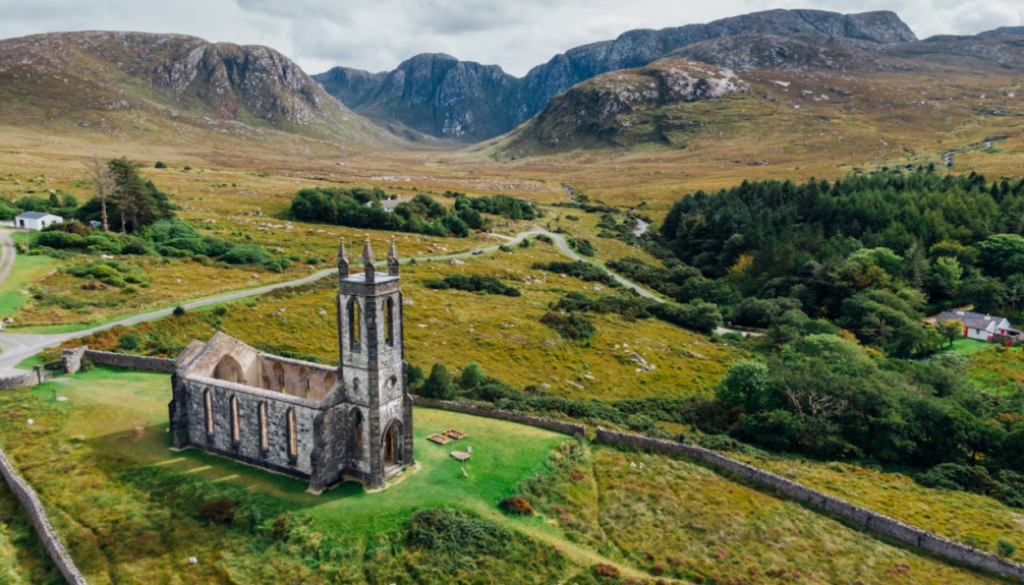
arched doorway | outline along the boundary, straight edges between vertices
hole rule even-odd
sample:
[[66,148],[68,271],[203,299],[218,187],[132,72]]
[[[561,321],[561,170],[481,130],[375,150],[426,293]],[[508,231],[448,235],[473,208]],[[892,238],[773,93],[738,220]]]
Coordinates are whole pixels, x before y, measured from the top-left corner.
[[214,378],[234,383],[246,384],[244,373],[239,363],[231,355],[224,355],[216,366],[214,372]]
[[401,463],[402,441],[402,435],[401,424],[397,421],[393,421],[387,428],[384,433],[382,439],[383,443],[382,447],[383,463],[385,467]]

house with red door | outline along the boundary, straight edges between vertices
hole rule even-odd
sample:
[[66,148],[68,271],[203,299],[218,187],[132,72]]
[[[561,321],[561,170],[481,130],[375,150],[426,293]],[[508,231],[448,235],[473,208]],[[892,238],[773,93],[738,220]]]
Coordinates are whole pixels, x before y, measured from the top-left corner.
[[995,342],[1016,338],[1022,332],[1013,328],[1009,320],[1003,317],[995,316],[960,310],[942,312],[936,317],[936,322],[960,321],[963,325],[963,337],[984,341]]

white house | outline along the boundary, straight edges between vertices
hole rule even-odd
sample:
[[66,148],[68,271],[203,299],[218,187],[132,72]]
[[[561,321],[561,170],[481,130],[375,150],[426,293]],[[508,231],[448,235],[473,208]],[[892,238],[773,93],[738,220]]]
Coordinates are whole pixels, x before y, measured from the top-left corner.
[[940,313],[936,319],[937,322],[959,321],[964,325],[963,336],[982,341],[995,341],[995,336],[1015,336],[1020,332],[1013,328],[1009,320],[1003,317],[986,315],[966,311],[957,310]]
[[43,212],[27,211],[15,217],[15,227],[37,231],[41,230],[51,225],[63,222],[63,217]]

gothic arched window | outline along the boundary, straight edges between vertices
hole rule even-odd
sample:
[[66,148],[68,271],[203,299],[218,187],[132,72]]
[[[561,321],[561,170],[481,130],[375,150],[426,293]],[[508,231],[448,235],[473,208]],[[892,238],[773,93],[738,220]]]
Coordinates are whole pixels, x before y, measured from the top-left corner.
[[350,344],[353,350],[357,349],[360,342],[361,333],[360,326],[360,309],[358,301],[354,298],[349,300],[348,311],[348,318],[350,337]]
[[394,321],[394,300],[389,296],[385,301],[384,306],[384,318],[385,330],[384,332],[386,344],[393,347],[394,343],[395,328]]

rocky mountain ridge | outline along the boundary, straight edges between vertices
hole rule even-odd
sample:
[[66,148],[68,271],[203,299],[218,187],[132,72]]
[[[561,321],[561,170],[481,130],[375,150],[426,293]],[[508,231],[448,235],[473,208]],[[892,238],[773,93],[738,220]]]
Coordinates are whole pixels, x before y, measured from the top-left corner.
[[535,115],[556,95],[585,80],[607,72],[644,66],[680,48],[704,41],[746,34],[768,34],[818,43],[869,47],[918,41],[913,32],[893,12],[874,12],[847,15],[815,10],[773,10],[722,19],[706,24],[695,24],[657,30],[635,30],[626,32],[614,40],[590,44],[572,49],[530,70],[523,79],[509,75],[498,67],[460,61],[450,56],[426,54],[413,57],[391,72],[375,73],[339,67],[313,77],[344,103],[357,112],[379,120],[396,121],[428,134],[468,141],[483,140],[508,131]]
[[213,43],[186,35],[94,31],[45,34],[0,41],[0,97],[8,104],[30,103],[35,115],[42,115],[49,122],[62,122],[81,126],[117,124],[110,112],[137,113],[137,119],[156,115],[167,121],[196,124],[220,132],[247,136],[266,129],[283,130],[313,137],[357,142],[382,141],[384,133],[352,112],[330,95],[288,58],[268,47]]

